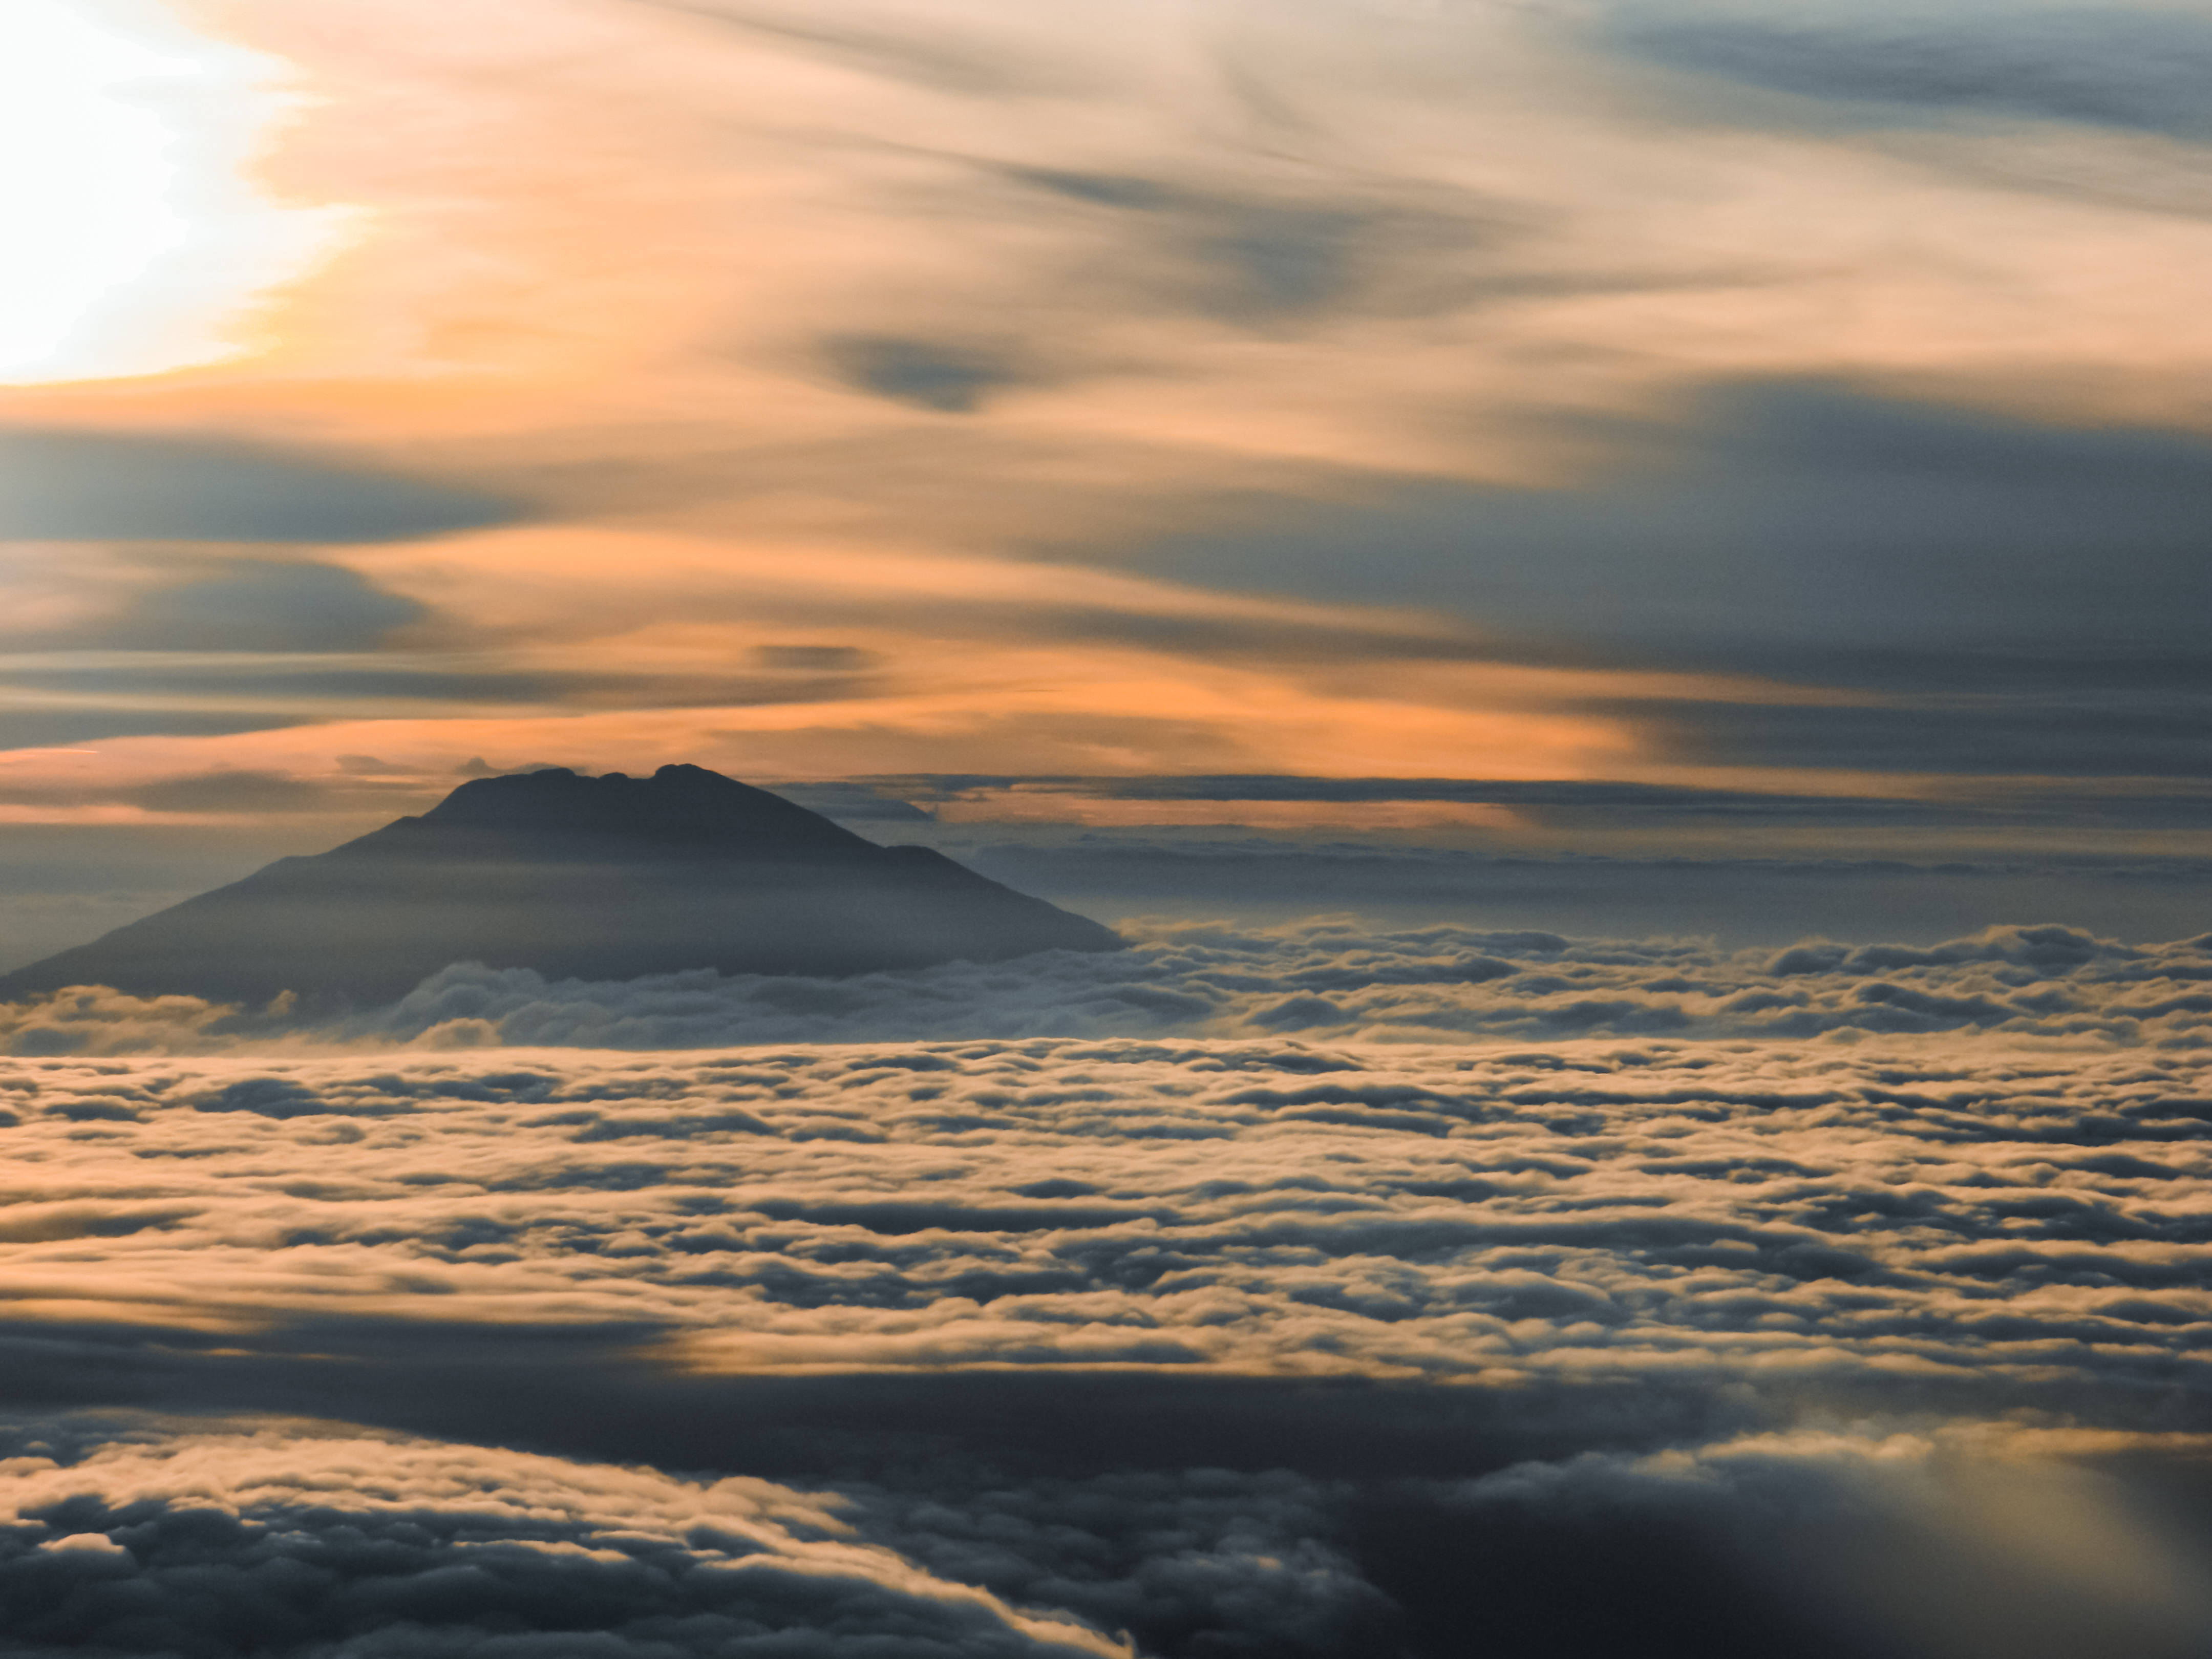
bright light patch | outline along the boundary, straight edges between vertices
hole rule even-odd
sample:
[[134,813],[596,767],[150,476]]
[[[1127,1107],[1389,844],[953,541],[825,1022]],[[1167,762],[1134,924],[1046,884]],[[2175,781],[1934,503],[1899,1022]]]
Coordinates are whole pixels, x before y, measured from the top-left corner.
[[258,198],[241,172],[258,137],[281,107],[270,59],[196,35],[149,0],[5,0],[0,6],[0,380],[23,383],[149,373],[229,356],[239,349],[223,331],[270,285],[296,274],[332,240],[338,216],[331,210],[284,208]]

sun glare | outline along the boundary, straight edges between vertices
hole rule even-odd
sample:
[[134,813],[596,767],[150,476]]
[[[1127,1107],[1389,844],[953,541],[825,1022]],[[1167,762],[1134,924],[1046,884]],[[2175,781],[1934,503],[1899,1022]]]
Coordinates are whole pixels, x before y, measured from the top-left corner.
[[335,211],[280,206],[258,196],[242,172],[258,141],[283,107],[270,59],[196,34],[152,0],[5,0],[0,6],[0,381],[19,384],[151,373],[231,356],[239,348],[223,331],[270,287],[299,273],[331,242],[339,224]]

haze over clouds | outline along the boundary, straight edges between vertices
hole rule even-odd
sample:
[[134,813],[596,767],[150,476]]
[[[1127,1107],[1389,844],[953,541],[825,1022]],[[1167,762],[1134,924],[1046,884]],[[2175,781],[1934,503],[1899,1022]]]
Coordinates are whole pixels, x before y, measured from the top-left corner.
[[187,996],[143,997],[85,987],[0,1007],[0,1043],[20,1054],[178,1053],[411,1044],[435,1048],[547,1045],[653,1049],[726,1044],[986,1037],[1312,1033],[1329,1039],[1422,1042],[1665,1034],[1698,1038],[1797,1038],[1984,1033],[2087,1045],[2195,1049],[2212,1040],[2212,936],[2138,947],[2061,927],[2001,927],[1936,944],[1850,945],[1812,939],[1785,949],[1723,949],[1698,939],[1604,940],[1437,925],[1378,933],[1349,919],[1322,919],[1264,930],[1180,922],[1127,928],[1135,949],[1097,954],[1055,950],[1014,960],[817,978],[690,971],[595,983],[467,962],[442,969],[392,1006],[340,1018],[294,1015],[287,1001],[246,1009]]

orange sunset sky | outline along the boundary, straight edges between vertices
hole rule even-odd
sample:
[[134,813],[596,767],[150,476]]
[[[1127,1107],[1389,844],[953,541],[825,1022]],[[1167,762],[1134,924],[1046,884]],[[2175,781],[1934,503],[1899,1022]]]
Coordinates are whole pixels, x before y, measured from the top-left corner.
[[[2084,43],[2075,12],[1992,0],[1924,18],[1910,61],[1885,48],[1905,15],[1814,4],[1790,27],[1743,8],[1566,0],[1127,0],[1067,9],[959,0],[16,0],[0,23],[21,155],[0,426],[8,689],[0,717],[0,814],[15,826],[245,826],[305,814],[368,823],[434,798],[468,762],[638,769],[685,759],[760,780],[926,777],[944,819],[1547,836],[1543,811],[1435,781],[1608,782],[1801,802],[1798,835],[1872,844],[1819,801],[1917,803],[1920,844],[1995,838],[2177,855],[2202,848],[2202,525],[2212,241],[2201,111],[2158,66],[2193,62],[2212,12],[2174,3]],[[1401,787],[1165,800],[1129,779],[1413,780]]]

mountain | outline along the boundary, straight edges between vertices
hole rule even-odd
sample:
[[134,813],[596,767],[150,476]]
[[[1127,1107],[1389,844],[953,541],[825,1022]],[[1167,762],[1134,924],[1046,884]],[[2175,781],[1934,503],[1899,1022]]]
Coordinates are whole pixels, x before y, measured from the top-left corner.
[[609,980],[704,967],[735,973],[839,976],[962,959],[991,962],[1048,949],[1110,951],[1123,942],[1102,926],[998,884],[925,847],[877,845],[781,797],[696,766],[671,765],[646,779],[550,769],[464,783],[437,806],[315,856],[294,857],[0,978],[0,1000],[94,983],[142,995],[179,994],[258,1006],[289,990],[309,1012],[386,1003],[457,960],[533,969],[550,978]]

